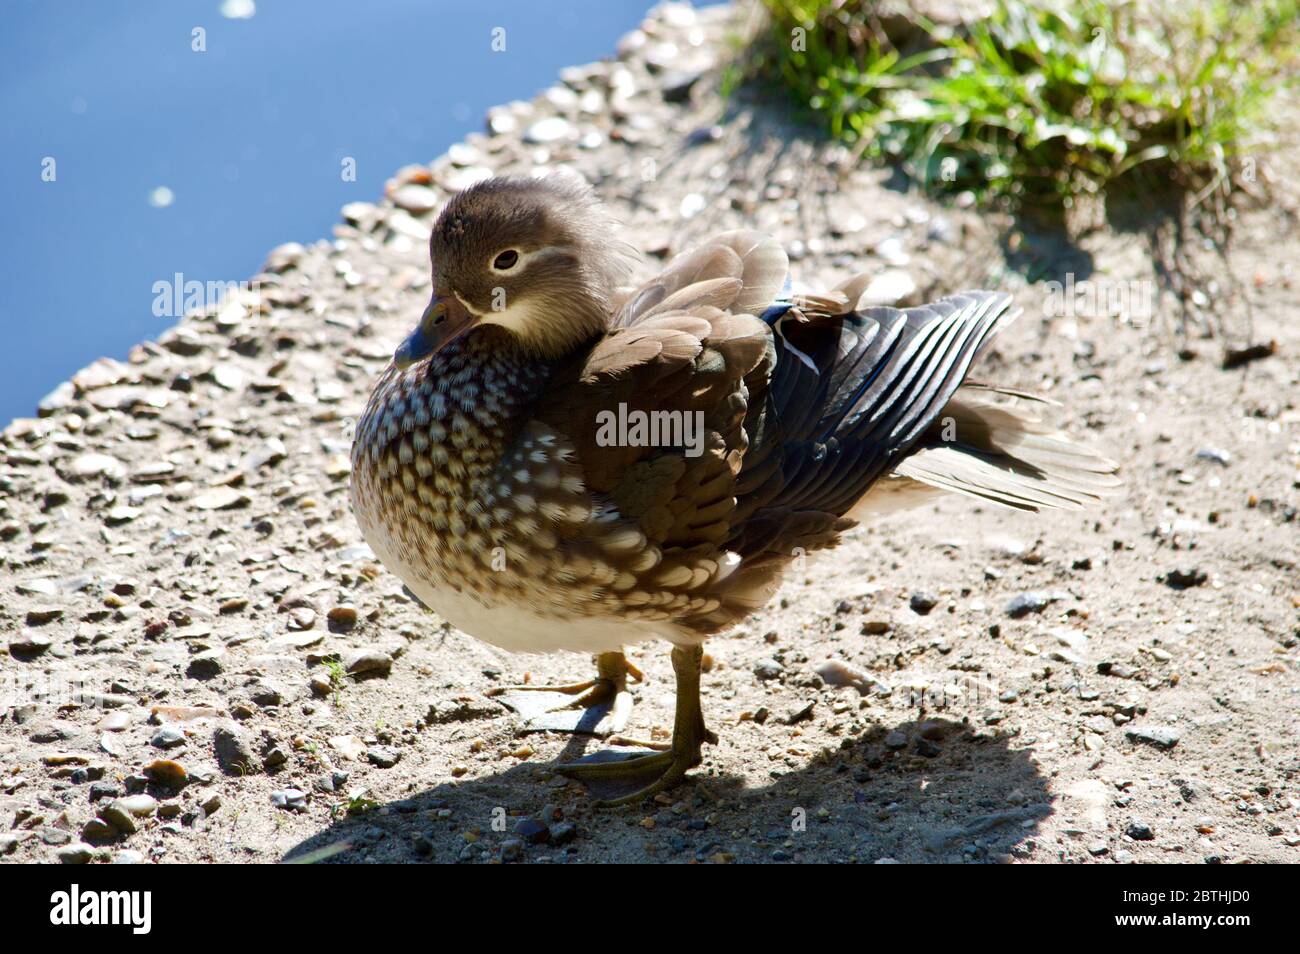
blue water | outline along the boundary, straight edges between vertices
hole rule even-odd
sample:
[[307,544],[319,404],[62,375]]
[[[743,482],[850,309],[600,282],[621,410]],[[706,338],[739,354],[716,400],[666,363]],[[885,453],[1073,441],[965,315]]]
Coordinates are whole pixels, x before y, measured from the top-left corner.
[[[428,162],[482,123],[488,106],[534,95],[555,81],[561,68],[610,55],[620,35],[638,24],[652,0],[354,0],[259,0],[251,19],[225,18],[219,0],[154,2],[12,0],[0,13],[0,332],[0,424],[33,412],[40,398],[100,354],[123,358],[134,342],[156,336],[175,320],[153,316],[153,284],[181,272],[188,281],[238,281],[248,278],[277,243],[327,238],[345,202],[377,199],[390,173],[410,162]],[[339,168],[347,155],[356,158],[356,182],[343,182]],[[160,208],[149,201],[160,187],[172,191],[172,203]],[[492,30],[504,27],[505,52],[492,51]],[[206,52],[192,51],[194,28],[203,27]]]

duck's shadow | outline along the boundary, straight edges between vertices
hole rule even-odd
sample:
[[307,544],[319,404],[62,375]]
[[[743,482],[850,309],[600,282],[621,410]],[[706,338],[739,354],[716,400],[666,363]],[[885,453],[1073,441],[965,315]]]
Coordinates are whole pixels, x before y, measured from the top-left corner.
[[[709,757],[663,805],[651,800],[623,808],[597,809],[581,787],[549,772],[548,764],[524,763],[492,776],[445,784],[341,818],[291,849],[283,860],[343,863],[532,860],[599,862],[706,861],[911,862],[997,862],[1040,855],[1035,839],[1039,823],[1052,812],[1051,796],[1027,746],[999,731],[934,718],[869,728],[831,753],[810,758],[775,754],[768,784],[749,787],[740,777],[709,771]],[[596,740],[574,735],[556,761],[569,761],[601,746]],[[770,749],[754,757],[773,759]]]

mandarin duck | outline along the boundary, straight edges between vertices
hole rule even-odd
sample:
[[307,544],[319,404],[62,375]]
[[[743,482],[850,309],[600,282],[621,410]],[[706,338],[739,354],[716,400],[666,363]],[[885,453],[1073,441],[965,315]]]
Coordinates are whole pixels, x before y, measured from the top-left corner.
[[786,568],[801,555],[837,545],[847,530],[876,514],[950,491],[1024,511],[1085,505],[1116,484],[1114,463],[1078,446],[1017,405],[1033,395],[967,380],[972,364],[1016,314],[1009,294],[969,290],[921,307],[901,309],[860,304],[867,278],[853,277],[824,295],[789,295],[787,255],[776,241],[755,231],[726,231],[673,258],[660,274],[630,291],[623,287],[633,257],[589,187],[553,176],[545,179],[489,179],[455,195],[437,217],[430,239],[433,298],[380,377],[354,432],[352,502],[362,534],[381,562],[433,611],[464,632],[509,651],[579,651],[596,656],[598,678],[552,689],[574,695],[573,709],[606,704],[639,674],[622,655],[625,645],[666,639],[677,681],[672,744],[629,759],[571,762],[556,769],[579,780],[644,785],[611,803],[629,802],[672,786],[701,761],[701,744],[717,742],[702,716],[699,693],[704,640],[737,624],[772,599]]

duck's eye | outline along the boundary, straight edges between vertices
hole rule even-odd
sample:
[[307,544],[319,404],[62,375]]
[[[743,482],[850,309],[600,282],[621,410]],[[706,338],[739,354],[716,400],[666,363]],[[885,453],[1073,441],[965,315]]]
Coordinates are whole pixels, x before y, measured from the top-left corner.
[[498,254],[493,262],[493,269],[500,271],[506,271],[511,269],[518,263],[519,255],[517,251],[512,249],[508,249]]

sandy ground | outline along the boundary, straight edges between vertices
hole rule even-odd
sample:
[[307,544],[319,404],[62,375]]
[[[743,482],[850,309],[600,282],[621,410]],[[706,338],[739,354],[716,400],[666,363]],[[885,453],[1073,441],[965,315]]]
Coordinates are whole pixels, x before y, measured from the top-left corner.
[[[1107,283],[1150,280],[1151,265],[1138,235],[1097,230],[1072,249],[1029,234],[1008,243],[1002,224],[910,195],[881,170],[841,171],[842,151],[801,138],[765,104],[715,96],[721,25],[673,7],[621,44],[619,59],[569,71],[556,92],[494,112],[492,129],[428,166],[403,169],[381,202],[348,206],[334,242],[274,252],[259,295],[192,317],[124,362],[98,362],[45,402],[41,416],[12,423],[0,446],[0,857],[8,861],[498,861],[1219,862],[1300,860],[1297,727],[1300,681],[1300,409],[1295,226],[1280,207],[1245,214],[1233,263],[1254,306],[1254,341],[1277,340],[1277,355],[1223,371],[1221,342],[1201,339],[1183,360],[1169,338],[1166,302],[1152,316],[1059,315],[1042,283],[1026,287],[1020,262]],[[361,543],[347,503],[349,430],[374,378],[428,297],[423,245],[433,205],[484,170],[520,172],[565,162],[598,184],[652,264],[712,230],[750,224],[777,233],[793,252],[795,278],[812,288],[855,271],[905,273],[924,296],[975,284],[1012,289],[1024,310],[979,375],[1053,396],[1056,423],[1123,462],[1124,491],[1090,512],[1020,515],[953,498],[861,528],[841,549],[791,575],[778,600],[737,631],[711,640],[702,698],[719,740],[687,784],[642,806],[595,811],[584,788],[550,772],[552,762],[600,747],[594,738],[530,732],[486,692],[505,683],[586,677],[586,657],[511,657],[451,629],[411,600]],[[674,693],[665,645],[629,649],[645,672],[627,732],[667,737]],[[857,685],[827,685],[847,671]]]

